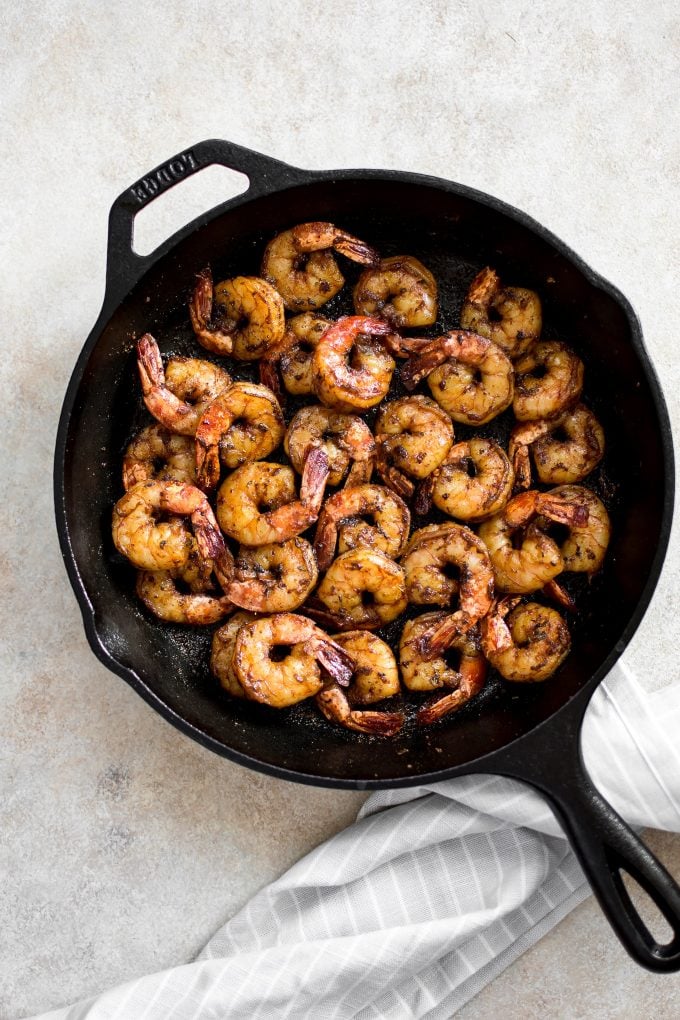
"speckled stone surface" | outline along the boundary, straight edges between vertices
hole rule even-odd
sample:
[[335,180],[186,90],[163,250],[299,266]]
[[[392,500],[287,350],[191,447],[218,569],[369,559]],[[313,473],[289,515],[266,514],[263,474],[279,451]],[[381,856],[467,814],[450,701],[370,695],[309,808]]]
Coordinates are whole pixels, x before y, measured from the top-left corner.
[[[393,167],[444,176],[495,194],[543,222],[628,295],[641,317],[648,345],[665,388],[675,429],[680,423],[680,359],[677,355],[680,157],[677,95],[680,15],[672,2],[500,3],[345,2],[313,7],[304,3],[121,2],[109,5],[51,0],[41,5],[4,5],[0,14],[0,93],[6,154],[0,164],[0,216],[4,499],[0,507],[0,617],[3,623],[0,681],[0,1017],[7,1020],[67,1002],[128,978],[188,959],[248,895],[353,817],[363,795],[298,787],[247,772],[212,755],[174,730],[96,661],[89,650],[60,558],[52,515],[51,460],[58,413],[70,370],[102,302],[107,213],[114,196],[152,166],[204,137],[225,137],[304,167]],[[651,976],[629,963],[591,899],[462,1010],[462,1017],[655,1017],[672,1020],[680,1015],[680,978]],[[627,656],[650,690],[677,681],[679,564],[677,528],[659,589]],[[215,174],[172,195],[143,227],[145,248],[224,195]],[[680,875],[679,839],[656,835],[653,845]]]

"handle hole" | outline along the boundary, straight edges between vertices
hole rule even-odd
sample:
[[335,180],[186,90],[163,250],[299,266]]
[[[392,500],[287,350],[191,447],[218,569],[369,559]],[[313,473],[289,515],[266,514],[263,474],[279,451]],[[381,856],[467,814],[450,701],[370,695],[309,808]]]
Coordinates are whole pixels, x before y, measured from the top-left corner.
[[654,900],[630,873],[620,867],[619,874],[632,903],[648,933],[651,940],[660,946],[669,946],[675,939],[676,933]]
[[246,191],[250,182],[246,175],[220,165],[211,165],[162,193],[136,215],[134,222],[133,250],[140,256],[147,256],[177,231],[202,213]]

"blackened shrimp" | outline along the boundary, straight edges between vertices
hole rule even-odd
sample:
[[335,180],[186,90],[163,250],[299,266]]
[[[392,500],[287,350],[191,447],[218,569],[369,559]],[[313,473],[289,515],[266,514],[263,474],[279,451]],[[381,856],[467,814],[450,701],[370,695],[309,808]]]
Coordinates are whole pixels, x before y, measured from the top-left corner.
[[437,285],[434,276],[419,260],[412,256],[397,256],[384,259],[362,273],[354,289],[353,296],[355,309],[358,315],[383,317],[396,329],[424,327],[435,323],[437,316]]
[[454,638],[470,629],[491,607],[494,591],[493,570],[485,544],[468,528],[451,522],[438,525],[430,525],[414,532],[401,562],[405,572],[408,600],[414,604],[448,606],[456,601],[458,607],[421,637],[421,649],[425,657],[434,657],[448,647]]
[[131,441],[126,450],[123,461],[123,484],[126,491],[139,482],[154,480],[185,482],[191,484],[196,484],[195,448],[193,441],[190,437],[171,432],[156,422],[145,428]]
[[542,326],[542,315],[540,299],[534,291],[515,287],[503,287],[496,271],[487,267],[477,274],[471,284],[462,309],[460,320],[461,326],[494,341],[511,358],[519,357],[540,335]]
[[402,499],[390,490],[382,486],[366,484],[346,488],[330,497],[326,502],[319,517],[315,539],[315,549],[320,570],[325,570],[333,560],[337,546],[340,553],[360,547],[374,549],[392,558],[398,557],[407,544],[410,524],[410,512]]
[[408,360],[401,370],[402,381],[408,390],[412,390],[425,376],[433,397],[453,420],[471,425],[482,425],[493,419],[513,403],[513,366],[504,352],[489,339],[470,332],[455,330],[435,339]]
[[243,464],[264,458],[280,444],[285,432],[283,414],[274,394],[265,386],[247,382],[239,382],[232,385],[210,404],[202,416],[196,430],[196,453],[198,484],[207,489],[215,488],[220,476],[220,460],[229,468],[235,468]]
[[327,222],[312,222],[299,225],[275,236],[265,249],[261,270],[262,274],[280,293],[287,308],[296,312],[313,311],[332,299],[344,285],[344,280],[333,254],[333,250],[358,263],[369,265],[376,263],[379,258],[377,251],[363,241]]
[[288,428],[284,441],[284,448],[297,471],[302,472],[306,456],[310,448],[322,448],[327,457],[330,471],[328,485],[336,487],[346,478],[347,487],[369,482],[372,473],[376,454],[375,441],[369,428],[359,416],[340,413],[318,405],[303,407],[293,418]]
[[313,353],[324,332],[332,323],[332,321],[310,311],[296,316],[288,320],[283,340],[260,361],[260,381],[279,395],[281,380],[287,392],[298,397],[313,394],[312,365]]
[[564,343],[557,341],[538,341],[515,362],[516,381],[513,401],[513,411],[518,421],[554,418],[578,402],[583,387],[584,365],[580,358]]
[[[418,712],[417,723],[427,725],[461,708],[482,689],[486,675],[486,663],[479,649],[478,631],[476,627],[462,634],[455,635],[449,644],[446,657],[443,653],[431,658],[423,658],[421,640],[446,621],[447,614],[439,612],[425,614],[405,623],[400,642],[400,666],[403,682],[411,691],[432,692],[447,688],[451,689],[450,693],[441,696],[423,706]],[[452,654],[457,656],[457,669],[450,664]]]
[[288,707],[316,694],[323,686],[320,665],[338,683],[347,685],[352,676],[353,662],[346,652],[310,620],[292,613],[282,613],[257,619],[242,626],[237,634],[233,657],[233,667],[236,677],[248,698],[275,708]]
[[266,462],[256,462],[244,465],[230,474],[218,490],[216,517],[225,533],[243,545],[254,546],[284,542],[301,534],[317,521],[328,475],[327,459],[322,450],[312,450],[307,458],[302,475],[299,498],[296,492],[294,471],[288,466]]
[[564,660],[570,649],[570,637],[568,629],[560,614],[554,609],[532,602],[520,604],[518,598],[513,597],[500,600],[481,625],[481,644],[484,654],[493,667],[507,680],[514,682],[532,682],[543,681],[550,677]]
[[204,347],[217,354],[230,355],[242,360],[253,360],[263,357],[281,341],[285,332],[284,305],[280,295],[269,282],[261,278],[240,276],[220,282],[214,288],[211,270],[207,268],[198,274],[189,307],[191,322],[197,338]]
[[540,515],[557,524],[573,526],[586,524],[588,520],[588,508],[580,501],[576,503],[553,492],[546,493],[530,490],[512,498],[501,511],[482,523],[479,528],[479,536],[488,548],[498,590],[513,593],[529,593],[540,589],[564,570],[564,559],[558,545],[538,524],[536,519]]
[[[150,612],[162,620],[178,624],[197,626],[205,626],[218,622],[233,609],[232,601],[224,595],[218,595],[211,591],[191,590],[182,590],[185,584],[185,572],[180,571],[140,571],[137,576],[136,591],[138,596]],[[187,585],[190,589],[195,586]]]
[[204,411],[217,396],[231,385],[231,379],[227,372],[212,363],[198,359],[178,357],[170,358],[164,369],[158,346],[154,338],[148,332],[137,340],[138,367],[144,402],[150,413],[163,425],[172,432],[190,436],[194,435]]
[[546,496],[561,501],[573,509],[573,519],[567,523],[568,535],[560,540],[559,545],[563,561],[563,570],[570,572],[584,572],[590,574],[597,572],[602,567],[611,536],[611,522],[607,511],[600,499],[590,490],[582,486],[572,485],[564,485],[551,490]]
[[424,396],[414,395],[386,403],[381,408],[375,426],[378,454],[377,467],[384,481],[400,495],[406,497],[412,495],[415,487],[409,478],[420,480],[426,478],[444,461],[452,446],[454,435],[451,419],[435,402]]
[[[112,528],[113,541],[118,551],[141,570],[179,570],[187,565],[194,546],[194,538],[204,559],[212,559],[221,573],[220,580],[231,570],[230,557],[218,526],[205,494],[195,486],[174,482],[149,481],[136,484],[114,506]],[[193,537],[185,521],[188,516],[193,527]]]
[[509,454],[512,460],[519,488],[528,488],[531,484],[531,453],[539,481],[545,484],[568,484],[580,481],[593,471],[604,455],[604,431],[594,414],[583,403],[556,419],[532,421],[518,424],[513,430],[509,444]]
[[324,333],[314,352],[312,360],[312,376],[314,391],[319,400],[328,407],[343,412],[365,411],[379,403],[388,392],[396,363],[384,345],[390,337],[397,346],[400,340],[385,321],[358,316],[342,317]]
[[326,718],[351,730],[382,736],[392,736],[401,729],[404,719],[402,712],[369,711],[357,709],[356,705],[373,704],[400,693],[399,675],[395,659],[390,647],[369,631],[352,631],[332,636],[333,640],[344,649],[352,661],[352,680],[346,691],[334,683],[326,684],[316,697],[317,704]]
[[339,629],[363,628],[375,629],[395,619],[406,607],[407,601],[404,571],[398,564],[375,549],[357,548],[342,554],[331,564],[317,590],[317,596]]
[[241,547],[234,563],[234,579],[226,589],[226,593],[233,604],[253,612],[268,613],[291,611],[301,606],[316,585],[318,574],[316,559],[311,544],[299,536],[280,543],[272,543],[255,547]]
[[427,512],[430,498],[439,509],[450,516],[461,520],[474,523],[485,519],[503,508],[511,496],[514,479],[514,474],[510,461],[501,447],[495,441],[479,438],[473,438],[454,445],[442,466],[422,484],[418,499],[420,512]]

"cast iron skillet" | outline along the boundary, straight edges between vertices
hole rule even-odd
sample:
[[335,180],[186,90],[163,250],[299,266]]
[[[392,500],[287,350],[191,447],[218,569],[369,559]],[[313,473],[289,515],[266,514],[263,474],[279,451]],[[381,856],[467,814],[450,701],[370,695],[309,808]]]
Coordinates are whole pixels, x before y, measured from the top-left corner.
[[[643,344],[640,325],[628,301],[539,224],[496,199],[448,181],[408,173],[366,170],[308,172],[224,141],[212,140],[198,144],[153,171],[118,197],[110,213],[106,291],[101,314],[81,353],[66,394],[57,437],[54,480],[57,525],[65,563],[83,614],[87,636],[95,654],[173,724],[207,747],[246,766],[293,781],[336,787],[371,789],[421,784],[469,773],[496,773],[524,780],[541,791],[557,813],[599,901],[624,946],[639,963],[655,971],[680,970],[680,888],[590,783],[580,754],[580,726],[591,695],[630,640],[651,598],[667,547],[673,506],[674,472],[671,431],[661,391]],[[330,725],[305,704],[283,713],[229,699],[208,675],[209,634],[193,634],[152,620],[136,603],[130,569],[113,550],[110,526],[112,505],[121,494],[120,463],[125,443],[140,422],[133,339],[147,329],[158,337],[165,354],[195,350],[187,324],[186,297],[195,273],[210,262],[218,278],[257,271],[264,241],[282,229],[307,220],[330,220],[373,243],[385,254],[410,253],[422,258],[439,279],[445,315],[433,332],[456,325],[461,298],[474,273],[483,265],[493,264],[503,279],[538,290],[543,298],[547,335],[561,336],[575,346],[586,362],[587,398],[603,422],[609,445],[606,468],[595,480],[611,509],[615,528],[606,567],[597,583],[579,595],[583,609],[573,624],[573,650],[557,676],[548,683],[523,687],[495,682],[462,713],[419,731],[410,725],[396,740],[375,740]],[[132,250],[134,215],[167,188],[213,162],[245,173],[251,184],[246,192],[194,221],[146,258]],[[655,901],[674,932],[670,942],[659,945],[644,925],[621,880],[622,871],[633,877]]]

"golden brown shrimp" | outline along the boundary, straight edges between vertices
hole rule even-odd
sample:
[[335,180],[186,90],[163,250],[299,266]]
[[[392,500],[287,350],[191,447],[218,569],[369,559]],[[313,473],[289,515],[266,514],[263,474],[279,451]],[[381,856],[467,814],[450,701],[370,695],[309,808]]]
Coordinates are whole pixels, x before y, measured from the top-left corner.
[[281,381],[288,392],[293,395],[308,395],[313,393],[312,368],[313,353],[322,335],[333,322],[310,311],[293,317],[287,323],[283,340],[260,361],[260,381],[279,395]]
[[234,579],[225,592],[235,605],[253,612],[268,613],[291,611],[302,605],[315,586],[318,578],[317,564],[311,544],[299,536],[281,543],[269,544],[256,547],[242,547],[235,560]]
[[234,697],[246,698],[247,694],[241,685],[235,673],[233,662],[236,639],[241,628],[246,624],[253,622],[257,618],[250,612],[237,612],[224,625],[214,632],[212,642],[210,665],[211,671],[226,691]]
[[299,225],[276,236],[270,241],[265,250],[261,268],[262,274],[280,293],[287,308],[298,312],[315,310],[333,298],[345,283],[331,249],[356,262],[369,265],[376,263],[379,258],[377,251],[363,241],[327,222],[311,222]]
[[233,384],[211,403],[202,416],[196,431],[196,459],[199,484],[208,490],[217,485],[220,475],[220,460],[229,468],[236,468],[243,464],[264,458],[280,444],[285,432],[283,414],[274,394],[264,386],[247,382],[239,382]]
[[322,448],[328,459],[330,473],[328,481],[329,486],[338,486],[347,475],[345,485],[350,486],[366,483],[370,480],[375,460],[375,441],[369,428],[360,417],[333,411],[320,405],[314,405],[301,408],[290,422],[284,441],[284,448],[297,472],[302,471],[306,456],[310,448]]
[[531,602],[518,605],[520,599],[512,597],[501,600],[481,624],[481,643],[484,654],[494,668],[507,680],[515,682],[533,682],[542,681],[550,677],[564,660],[570,649],[570,636],[567,626],[556,610]]
[[[348,684],[351,677],[353,664],[346,652],[311,621],[301,616],[289,613],[283,613],[257,619],[241,627],[237,635],[233,657],[233,668],[237,678],[248,698],[276,708],[287,707],[316,694],[323,685],[319,665],[321,664],[337,683]],[[276,653],[276,649],[288,650],[283,659]]]
[[177,583],[185,580],[183,571],[138,571],[136,586],[137,594],[148,610],[161,619],[170,622],[195,626],[203,626],[216,623],[229,613],[233,607],[231,601],[225,596],[218,596],[205,591],[182,591]]
[[439,509],[450,516],[461,520],[476,523],[497,512],[504,507],[512,493],[514,474],[510,461],[500,446],[492,440],[473,438],[453,445],[444,464],[424,482],[418,497],[418,512],[423,513],[429,509],[430,498]]
[[479,638],[477,627],[453,637],[448,649],[458,653],[458,668],[454,669],[442,654],[430,659],[423,658],[421,644],[424,637],[447,619],[447,613],[433,612],[406,622],[400,640],[400,665],[403,682],[410,690],[424,692],[453,688],[452,693],[440,697],[421,708],[416,718],[419,724],[429,724],[460,708],[482,689],[486,675],[486,663],[479,649]]
[[575,517],[580,512],[586,519],[575,519],[570,522],[566,522],[569,530],[567,537],[559,543],[565,571],[593,574],[601,568],[606,554],[611,535],[611,522],[606,509],[598,497],[591,491],[582,486],[566,485],[551,490],[545,495],[561,501],[572,508]]
[[330,566],[317,590],[318,599],[337,623],[338,629],[357,628],[375,629],[393,620],[406,608],[407,602],[404,572],[399,565],[375,549],[357,548],[341,554]]
[[494,270],[487,267],[477,274],[471,284],[461,311],[460,323],[463,328],[479,334],[493,341],[511,358],[519,357],[540,335],[542,324],[542,313],[540,299],[534,291],[523,288],[501,286],[500,279]]
[[593,471],[602,458],[605,444],[604,431],[594,414],[584,404],[579,404],[572,410],[554,420],[540,420],[519,424],[513,429],[509,444],[509,454],[512,460],[519,488],[528,488],[531,484],[530,452],[533,457],[538,478],[544,484],[568,484],[580,481]]
[[196,484],[195,448],[193,441],[190,437],[171,432],[157,423],[146,427],[131,441],[126,450],[123,461],[123,484],[126,491],[139,482],[154,480],[186,482],[190,484]]
[[207,268],[199,273],[189,306],[191,322],[197,338],[202,345],[214,353],[233,356],[242,360],[252,360],[262,357],[282,340],[285,330],[284,307],[281,296],[265,279],[240,276],[220,282],[214,288],[211,270]]
[[564,559],[556,542],[546,534],[540,526],[535,526],[538,514],[555,523],[571,525],[588,523],[588,509],[581,503],[577,504],[552,492],[546,493],[530,490],[511,499],[503,510],[482,523],[479,528],[479,536],[488,548],[494,572],[497,587],[502,591],[522,594],[537,591],[564,570]]
[[[203,557],[214,561],[220,579],[231,570],[231,559],[205,494],[199,489],[189,484],[173,482],[150,481],[136,484],[114,505],[112,529],[113,540],[117,550],[141,570],[179,570],[187,565],[194,546],[194,539],[183,518],[190,517],[199,551]],[[159,519],[166,514],[167,520]]]
[[218,491],[216,513],[220,524],[225,533],[243,545],[256,546],[284,542],[301,534],[317,520],[328,475],[327,460],[322,450],[312,450],[308,456],[302,475],[299,499],[296,494],[294,471],[288,466],[266,462],[257,462],[244,465],[230,474]]
[[340,553],[361,547],[375,549],[392,558],[399,557],[409,539],[410,515],[408,508],[401,498],[385,487],[366,484],[346,488],[330,497],[326,502],[320,514],[315,538],[315,550],[320,569],[324,570],[331,564],[337,544]]
[[424,396],[414,395],[389,402],[381,407],[375,427],[378,450],[378,469],[385,482],[401,496],[411,496],[415,487],[406,475],[416,479],[423,479],[432,473],[445,459],[453,443],[454,433],[451,419],[435,402]]
[[356,704],[372,704],[396,695],[400,689],[398,669],[391,649],[380,639],[368,631],[352,631],[333,636],[333,640],[344,649],[353,662],[353,679],[346,692],[336,684],[326,684],[316,697],[317,704],[326,718],[352,730],[382,736],[392,736],[400,730],[405,719],[401,712],[360,711],[355,708]]
[[565,344],[558,341],[538,341],[515,362],[516,381],[513,402],[513,411],[518,421],[524,421],[553,418],[561,414],[578,401],[583,387],[584,365],[580,358]]
[[[342,317],[324,333],[314,352],[312,360],[312,375],[314,392],[321,402],[328,407],[343,412],[365,411],[379,403],[388,392],[395,366],[394,360],[382,343],[392,335],[392,328],[385,321],[358,316]],[[400,344],[399,338],[395,338],[393,343]]]
[[397,256],[381,260],[377,265],[366,270],[360,276],[353,293],[354,304],[357,314],[367,316],[378,316],[384,318],[396,329],[423,327],[434,324],[437,317],[437,285],[434,276],[419,260],[412,256]]
[[412,390],[425,376],[433,397],[454,421],[472,425],[485,424],[506,409],[513,401],[513,370],[511,361],[495,343],[474,333],[457,330],[435,339],[406,362],[401,371],[402,380],[407,390]]
[[164,369],[157,343],[151,335],[147,333],[137,340],[138,366],[144,402],[150,413],[163,425],[174,433],[193,436],[203,413],[210,404],[220,393],[231,385],[231,379],[227,372],[212,363],[198,359],[176,357],[170,359]]

